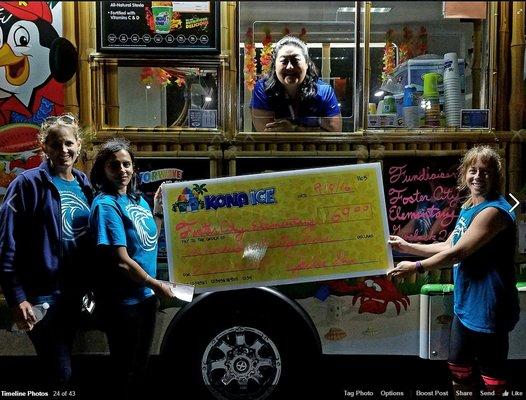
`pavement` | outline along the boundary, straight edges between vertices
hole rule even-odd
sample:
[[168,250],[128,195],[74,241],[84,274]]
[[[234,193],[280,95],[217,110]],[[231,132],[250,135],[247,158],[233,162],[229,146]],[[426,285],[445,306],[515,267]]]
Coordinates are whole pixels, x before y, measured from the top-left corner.
[[[293,387],[286,393],[279,396],[270,396],[268,400],[293,400],[388,399],[412,399],[419,400],[452,398],[447,368],[445,361],[433,361],[411,356],[323,356],[308,390]],[[35,357],[0,357],[0,398],[40,398],[44,397],[60,399],[92,399],[107,398],[108,389],[111,385],[111,370],[107,356],[75,356],[73,369],[76,373],[76,383],[66,388],[49,387],[38,380],[41,374]],[[156,399],[178,399],[205,400],[192,395],[193,388],[185,386],[185,382],[178,382],[177,377],[169,375],[170,366],[163,363],[159,357],[153,357],[150,363],[148,381],[151,385],[147,397],[143,400]],[[526,367],[526,360],[509,360],[511,383],[508,399],[526,399],[526,385],[524,378]],[[479,398],[496,398],[490,393],[483,393]]]

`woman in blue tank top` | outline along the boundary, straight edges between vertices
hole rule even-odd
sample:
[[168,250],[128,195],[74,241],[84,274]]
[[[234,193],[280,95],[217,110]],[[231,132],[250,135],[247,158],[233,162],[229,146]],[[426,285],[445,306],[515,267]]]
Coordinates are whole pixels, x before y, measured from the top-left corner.
[[459,168],[459,188],[470,192],[462,207],[454,230],[445,242],[428,244],[409,243],[397,236],[391,236],[389,242],[395,250],[424,257],[421,261],[403,261],[387,274],[392,277],[403,277],[416,272],[421,273],[430,270],[453,266],[454,283],[454,317],[451,328],[448,366],[452,376],[454,394],[471,392],[475,398],[477,382],[474,372],[476,362],[486,390],[501,393],[506,389],[505,364],[508,354],[509,333],[519,320],[519,304],[514,265],[515,241],[515,217],[510,205],[499,192],[503,176],[502,162],[497,152],[489,146],[476,146],[466,153]]

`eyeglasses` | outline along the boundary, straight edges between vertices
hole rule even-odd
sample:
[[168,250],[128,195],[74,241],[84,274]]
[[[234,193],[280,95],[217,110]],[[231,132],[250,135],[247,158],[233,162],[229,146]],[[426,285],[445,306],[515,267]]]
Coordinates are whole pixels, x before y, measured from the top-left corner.
[[45,119],[43,123],[43,125],[47,125],[60,124],[70,125],[77,124],[77,120],[75,116],[72,114],[67,113],[69,114],[65,114],[58,116],[51,116]]

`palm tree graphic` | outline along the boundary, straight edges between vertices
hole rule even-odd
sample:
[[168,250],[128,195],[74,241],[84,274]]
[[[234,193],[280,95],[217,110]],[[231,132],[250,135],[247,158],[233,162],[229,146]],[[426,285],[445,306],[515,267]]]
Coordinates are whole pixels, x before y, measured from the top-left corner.
[[194,185],[193,183],[193,191],[195,194],[199,203],[200,208],[204,208],[204,202],[201,198],[202,194],[203,196],[205,192],[209,192],[208,191],[206,187],[206,184],[199,184],[195,183]]

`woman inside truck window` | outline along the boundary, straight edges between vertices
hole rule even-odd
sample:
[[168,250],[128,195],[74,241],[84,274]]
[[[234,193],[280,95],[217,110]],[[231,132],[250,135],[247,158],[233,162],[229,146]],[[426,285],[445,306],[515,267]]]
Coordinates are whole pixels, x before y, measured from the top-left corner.
[[[81,151],[81,132],[77,118],[70,114],[48,117],[42,124],[38,138],[44,157],[39,166],[24,171],[9,186],[0,210],[0,281],[7,303],[11,307],[14,321],[19,329],[26,331],[42,364],[42,376],[48,384],[62,384],[71,380],[71,349],[80,311],[86,270],[90,266],[90,256],[94,251],[88,234],[89,209],[92,198],[92,190],[86,175],[73,167]],[[42,320],[38,321],[38,309],[45,309],[46,302],[49,307]]]
[[102,323],[107,335],[110,353],[115,373],[114,387],[120,398],[124,392],[127,399],[142,392],[146,368],[152,343],[158,304],[157,297],[164,298],[174,297],[168,286],[155,278],[157,270],[157,242],[162,222],[161,186],[154,196],[154,215],[138,190],[137,174],[135,168],[135,158],[127,140],[116,138],[108,141],[102,145],[97,155],[90,175],[91,181],[97,193],[92,205],[90,216],[90,227],[100,254],[97,273],[100,277],[96,290],[97,304],[101,313]]
[[273,50],[270,73],[256,82],[251,100],[252,118],[256,131],[274,132],[315,131],[327,131],[340,132],[342,128],[342,121],[339,103],[332,87],[320,79],[316,67],[310,58],[306,44],[294,36],[286,36],[277,42]]
[[459,189],[469,191],[469,195],[462,207],[453,232],[445,242],[428,244],[409,243],[397,236],[391,236],[389,242],[393,249],[424,257],[421,261],[403,261],[387,274],[392,277],[403,277],[413,273],[453,266],[454,286],[454,317],[451,328],[448,366],[452,376],[454,393],[458,390],[477,392],[475,370],[476,362],[486,390],[501,393],[507,388],[505,365],[508,354],[509,333],[519,320],[519,304],[514,265],[515,243],[515,216],[510,205],[499,192],[502,181],[502,162],[497,152],[489,146],[479,146],[471,149],[466,153],[459,168]]

